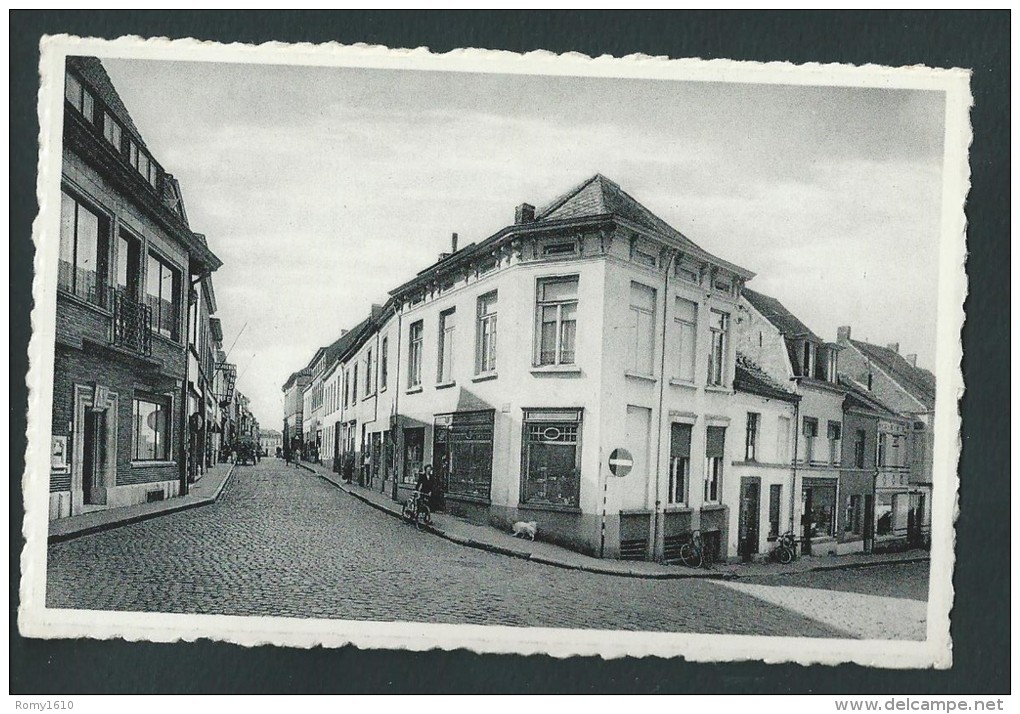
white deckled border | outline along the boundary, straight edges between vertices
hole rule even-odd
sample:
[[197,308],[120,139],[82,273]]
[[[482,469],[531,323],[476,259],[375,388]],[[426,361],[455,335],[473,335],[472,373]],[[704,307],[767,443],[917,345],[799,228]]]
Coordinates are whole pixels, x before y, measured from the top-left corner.
[[[37,196],[41,210],[32,227],[35,245],[32,326],[30,345],[28,439],[23,489],[26,513],[23,528],[26,544],[21,557],[19,628],[23,636],[45,638],[81,637],[169,642],[211,638],[248,646],[270,644],[297,647],[356,645],[363,648],[468,649],[481,653],[547,654],[558,657],[579,655],[684,657],[693,661],[762,661],[836,664],[845,662],[893,668],[948,667],[952,665],[952,645],[949,632],[959,480],[957,473],[961,443],[958,404],[963,392],[961,329],[967,288],[964,203],[970,186],[968,152],[972,136],[968,112],[972,104],[969,70],[820,64],[762,63],[638,56],[593,58],[577,53],[557,55],[543,50],[523,54],[465,48],[438,55],[425,48],[401,50],[365,45],[265,43],[261,45],[223,44],[187,39],[125,37],[113,40],[58,35],[42,38],[38,108],[40,124]],[[682,81],[904,88],[945,92],[946,108],[937,322],[935,450],[931,560],[926,642],[845,640],[381,622],[46,609],[45,604],[48,515],[48,467],[53,379],[61,146],[63,59],[72,54],[156,60],[357,67],[425,71],[511,73]]]

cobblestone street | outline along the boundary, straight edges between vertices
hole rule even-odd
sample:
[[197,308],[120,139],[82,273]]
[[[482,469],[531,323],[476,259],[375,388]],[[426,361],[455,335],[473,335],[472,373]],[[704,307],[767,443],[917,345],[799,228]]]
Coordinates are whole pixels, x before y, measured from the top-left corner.
[[[414,529],[349,496],[305,470],[268,458],[256,467],[239,466],[218,503],[49,546],[47,606],[89,609],[507,625],[826,637],[867,636],[870,628],[834,627],[798,613],[786,598],[762,597],[760,584],[742,589],[707,580],[643,580],[572,571],[468,548]],[[868,596],[840,592],[840,606],[853,605],[847,598]]]

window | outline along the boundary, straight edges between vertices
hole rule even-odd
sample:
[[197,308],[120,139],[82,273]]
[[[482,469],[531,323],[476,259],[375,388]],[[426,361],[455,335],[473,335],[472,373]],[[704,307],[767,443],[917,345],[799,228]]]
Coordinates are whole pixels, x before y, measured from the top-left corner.
[[577,245],[575,241],[548,243],[543,245],[542,252],[543,257],[550,257],[570,255],[575,255],[577,251]]
[[790,451],[791,419],[781,415],[778,419],[776,459],[777,463],[788,463],[790,460]]
[[116,279],[117,288],[133,300],[137,300],[140,275],[140,259],[141,245],[139,241],[122,230],[118,239]]
[[717,291],[731,296],[733,289],[733,282],[731,278],[718,276],[713,280],[713,288]]
[[692,428],[690,424],[673,423],[671,427],[669,475],[669,487],[667,499],[669,504],[678,505],[686,505],[688,501],[690,470],[690,449]]
[[134,141],[128,140],[128,160],[131,166],[137,169],[138,168],[139,154],[139,150],[137,145]]
[[578,278],[574,276],[565,278],[552,278],[540,279],[538,283],[537,315],[538,335],[536,340],[538,348],[536,365],[575,364],[576,321],[578,302]]
[[700,273],[697,267],[692,265],[678,264],[676,270],[676,275],[681,279],[694,284],[700,284]]
[[455,309],[450,309],[440,313],[439,330],[439,345],[437,382],[442,383],[453,382],[454,346],[455,326]]
[[373,393],[373,382],[372,378],[373,364],[373,358],[372,349],[368,348],[366,355],[365,372],[365,395],[366,397]]
[[828,359],[827,380],[832,383],[836,383],[838,380],[838,372],[837,365],[838,351],[831,348],[828,351]]
[[496,371],[497,292],[491,292],[478,298],[477,305],[477,321],[476,373],[484,373]]
[[805,342],[803,346],[803,360],[801,376],[809,377],[813,376],[816,353],[816,346],[810,342]]
[[729,315],[712,309],[710,327],[710,347],[708,369],[708,384],[715,386],[723,386],[726,373],[725,364],[728,346]]
[[769,499],[769,525],[768,538],[777,538],[780,533],[780,520],[782,497],[782,485],[771,485]]
[[359,381],[358,376],[358,365],[356,362],[353,366],[352,379],[352,403],[356,405],[358,398],[358,385]]
[[380,390],[386,390],[388,383],[388,336],[384,336],[381,342],[380,363],[379,367],[380,371]]
[[813,418],[805,417],[803,421],[804,453],[805,455],[804,460],[809,463],[814,460],[815,452],[815,440],[818,435],[818,420]]
[[409,350],[408,373],[408,381],[409,387],[413,387],[420,386],[421,382],[422,355],[423,339],[423,324],[421,320],[410,325],[409,332]]
[[841,425],[839,422],[829,421],[827,428],[827,436],[829,447],[828,462],[833,465],[839,465],[841,460]]
[[756,461],[760,414],[749,412],[747,415],[745,439],[745,461]]
[[890,465],[900,467],[907,465],[904,456],[904,450],[902,447],[904,437],[897,435],[893,435],[891,439],[891,444]]
[[168,400],[163,400],[156,398],[134,398],[133,406],[132,459],[138,461],[169,460],[170,450],[170,412]]
[[179,340],[179,333],[181,294],[181,281],[180,272],[151,252],[148,257],[146,288],[146,300],[151,309],[153,329],[162,335],[175,341]]
[[846,515],[844,521],[844,528],[845,532],[859,535],[862,533],[862,497],[859,495],[850,495],[847,500],[847,504]]
[[93,96],[90,91],[81,84],[74,76],[67,74],[65,85],[65,99],[73,106],[91,123],[96,123],[95,101]]
[[678,297],[675,301],[675,323],[677,327],[679,340],[678,353],[679,360],[677,377],[681,380],[693,383],[695,374],[697,315],[698,308],[697,303]]
[[345,409],[348,406],[349,402],[349,372],[345,371],[343,378],[343,405]]
[[525,410],[522,436],[523,464],[522,503],[556,505],[574,507],[579,506],[580,470],[580,435],[582,414],[580,410]]
[[105,305],[105,289],[109,244],[107,220],[89,209],[67,194],[61,193],[60,251],[58,269],[58,285],[63,289],[89,302],[99,305]]
[[651,252],[647,250],[643,250],[635,243],[631,249],[631,260],[636,263],[653,268],[657,267],[658,261],[657,257]]
[[706,433],[706,469],[704,495],[704,503],[719,503],[721,496],[721,485],[723,474],[723,468],[725,432],[725,427],[709,426]]
[[865,456],[866,434],[865,430],[859,429],[855,431],[854,452],[854,464],[856,468],[861,469],[865,468]]
[[631,282],[630,293],[630,326],[631,334],[629,342],[631,352],[629,362],[631,371],[637,374],[648,375],[653,374],[653,369],[655,342],[654,335],[656,290],[636,282]]
[[122,136],[122,130],[120,124],[114,119],[112,115],[106,112],[103,121],[103,131],[105,139],[113,146],[119,154],[121,150]]

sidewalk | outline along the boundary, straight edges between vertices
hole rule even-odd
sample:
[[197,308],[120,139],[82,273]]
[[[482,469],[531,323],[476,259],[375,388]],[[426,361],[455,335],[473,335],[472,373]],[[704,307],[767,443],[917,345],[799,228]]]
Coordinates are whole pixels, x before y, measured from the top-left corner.
[[[688,578],[731,579],[872,566],[893,563],[927,561],[929,557],[927,551],[910,551],[902,553],[875,555],[856,554],[843,556],[800,557],[788,566],[770,562],[760,563],[716,563],[707,569],[695,569],[644,561],[628,561],[594,558],[550,543],[520,539],[493,527],[474,524],[460,518],[442,513],[434,513],[429,531],[448,540],[462,545],[557,567],[608,575],[654,579],[683,579]],[[399,518],[402,505],[385,494],[353,484],[344,483],[337,474],[317,464],[297,462],[299,466],[328,481],[343,491],[377,509]]]
[[49,524],[48,543],[55,543],[91,534],[134,523],[167,514],[214,503],[223,491],[235,466],[228,463],[220,463],[211,468],[190,487],[188,495],[155,502],[95,511],[77,516],[53,520]]

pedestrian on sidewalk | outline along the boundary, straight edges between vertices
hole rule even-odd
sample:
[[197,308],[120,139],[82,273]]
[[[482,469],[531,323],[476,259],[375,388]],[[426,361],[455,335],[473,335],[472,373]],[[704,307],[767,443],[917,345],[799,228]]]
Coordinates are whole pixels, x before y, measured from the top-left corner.
[[347,484],[351,484],[353,479],[354,463],[354,458],[352,452],[348,452],[344,455],[343,462],[343,479]]
[[419,493],[422,501],[431,507],[434,485],[433,468],[430,463],[421,470],[414,490]]

